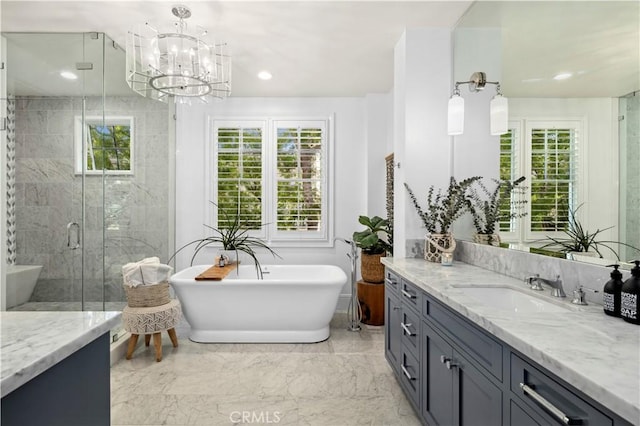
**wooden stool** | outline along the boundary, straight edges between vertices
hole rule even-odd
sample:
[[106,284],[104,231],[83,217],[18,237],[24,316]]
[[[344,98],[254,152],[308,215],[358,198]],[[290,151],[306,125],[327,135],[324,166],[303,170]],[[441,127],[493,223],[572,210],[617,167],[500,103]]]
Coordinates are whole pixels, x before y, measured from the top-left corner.
[[385,311],[385,301],[384,284],[371,283],[361,280],[357,282],[357,295],[362,311],[362,317],[361,322],[368,325],[380,326],[384,325]]
[[[162,350],[161,333],[157,332],[153,334],[154,340],[154,344],[156,356],[156,361],[159,362],[162,360]],[[129,339],[126,357],[127,361],[131,359],[137,343],[139,336],[138,334],[134,334],[132,333]],[[177,336],[174,328],[167,330],[173,347],[177,347],[178,343]],[[152,334],[145,334],[145,346],[149,347]]]
[[178,342],[175,327],[178,323],[181,317],[181,308],[179,300],[175,299],[167,303],[159,306],[149,307],[132,307],[128,306],[123,309],[122,316],[124,329],[131,333],[128,345],[126,356],[127,360],[131,359],[137,343],[140,334],[145,336],[145,346],[149,346],[152,334],[154,339],[154,344],[157,362],[162,361],[162,350],[161,331],[167,331],[171,340],[173,347],[178,347]]

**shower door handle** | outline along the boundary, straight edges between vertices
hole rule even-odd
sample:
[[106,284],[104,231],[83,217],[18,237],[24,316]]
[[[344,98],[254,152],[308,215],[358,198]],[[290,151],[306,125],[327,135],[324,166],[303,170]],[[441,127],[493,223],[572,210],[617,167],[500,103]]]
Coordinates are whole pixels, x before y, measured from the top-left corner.
[[[72,250],[76,250],[76,249],[80,248],[80,227],[78,223],[76,222],[71,222],[67,224],[67,247]],[[72,228],[75,228],[76,237],[76,241],[74,245],[72,245],[71,238]]]

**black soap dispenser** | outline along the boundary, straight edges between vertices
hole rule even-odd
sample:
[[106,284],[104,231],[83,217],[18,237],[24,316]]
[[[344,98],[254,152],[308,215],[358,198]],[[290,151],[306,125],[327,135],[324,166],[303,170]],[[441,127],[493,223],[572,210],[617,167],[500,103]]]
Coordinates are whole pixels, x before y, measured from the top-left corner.
[[606,266],[615,268],[610,274],[611,278],[605,285],[603,291],[603,307],[605,314],[618,317],[621,315],[621,290],[623,285],[622,274],[618,269],[619,267],[618,263],[613,265]]
[[631,269],[631,277],[624,282],[621,291],[621,316],[625,321],[640,325],[640,304],[637,302],[640,295],[640,260],[634,260],[635,267]]

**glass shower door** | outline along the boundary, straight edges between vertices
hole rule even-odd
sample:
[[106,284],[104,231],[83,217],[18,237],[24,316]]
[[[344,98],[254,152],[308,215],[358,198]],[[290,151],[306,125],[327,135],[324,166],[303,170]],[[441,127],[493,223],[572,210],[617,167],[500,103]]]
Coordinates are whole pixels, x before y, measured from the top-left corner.
[[88,34],[37,34],[6,33],[7,47],[7,114],[10,124],[5,143],[10,154],[3,160],[7,170],[12,170],[12,177],[7,183],[7,229],[13,230],[7,237],[7,263],[31,266],[40,271],[34,276],[35,286],[26,299],[7,309],[26,310],[75,310],[102,309],[104,298],[102,288],[102,209],[98,206],[103,194],[101,176],[88,176],[83,166],[83,152],[87,145],[83,133],[87,105],[92,94],[97,106],[103,98],[101,41],[99,36]]

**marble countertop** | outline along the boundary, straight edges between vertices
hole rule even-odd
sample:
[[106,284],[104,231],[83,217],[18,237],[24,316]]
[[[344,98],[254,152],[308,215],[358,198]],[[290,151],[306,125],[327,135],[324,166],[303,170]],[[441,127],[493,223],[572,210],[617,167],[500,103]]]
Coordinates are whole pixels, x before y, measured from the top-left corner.
[[121,319],[121,312],[0,312],[0,358],[1,378],[0,382],[1,396],[3,397],[94,340],[120,323]]
[[[456,261],[452,266],[444,266],[419,259],[405,259],[383,258],[382,263],[448,306],[531,359],[632,423],[637,424],[640,418],[640,326],[628,323],[621,319],[605,315],[600,305],[577,306],[570,303],[572,293],[566,289],[567,299],[551,298],[549,286],[542,292],[531,291],[522,281],[471,265]],[[498,286],[510,287],[532,293],[566,309],[559,313],[548,312],[524,313],[492,308],[465,293],[459,285]]]

